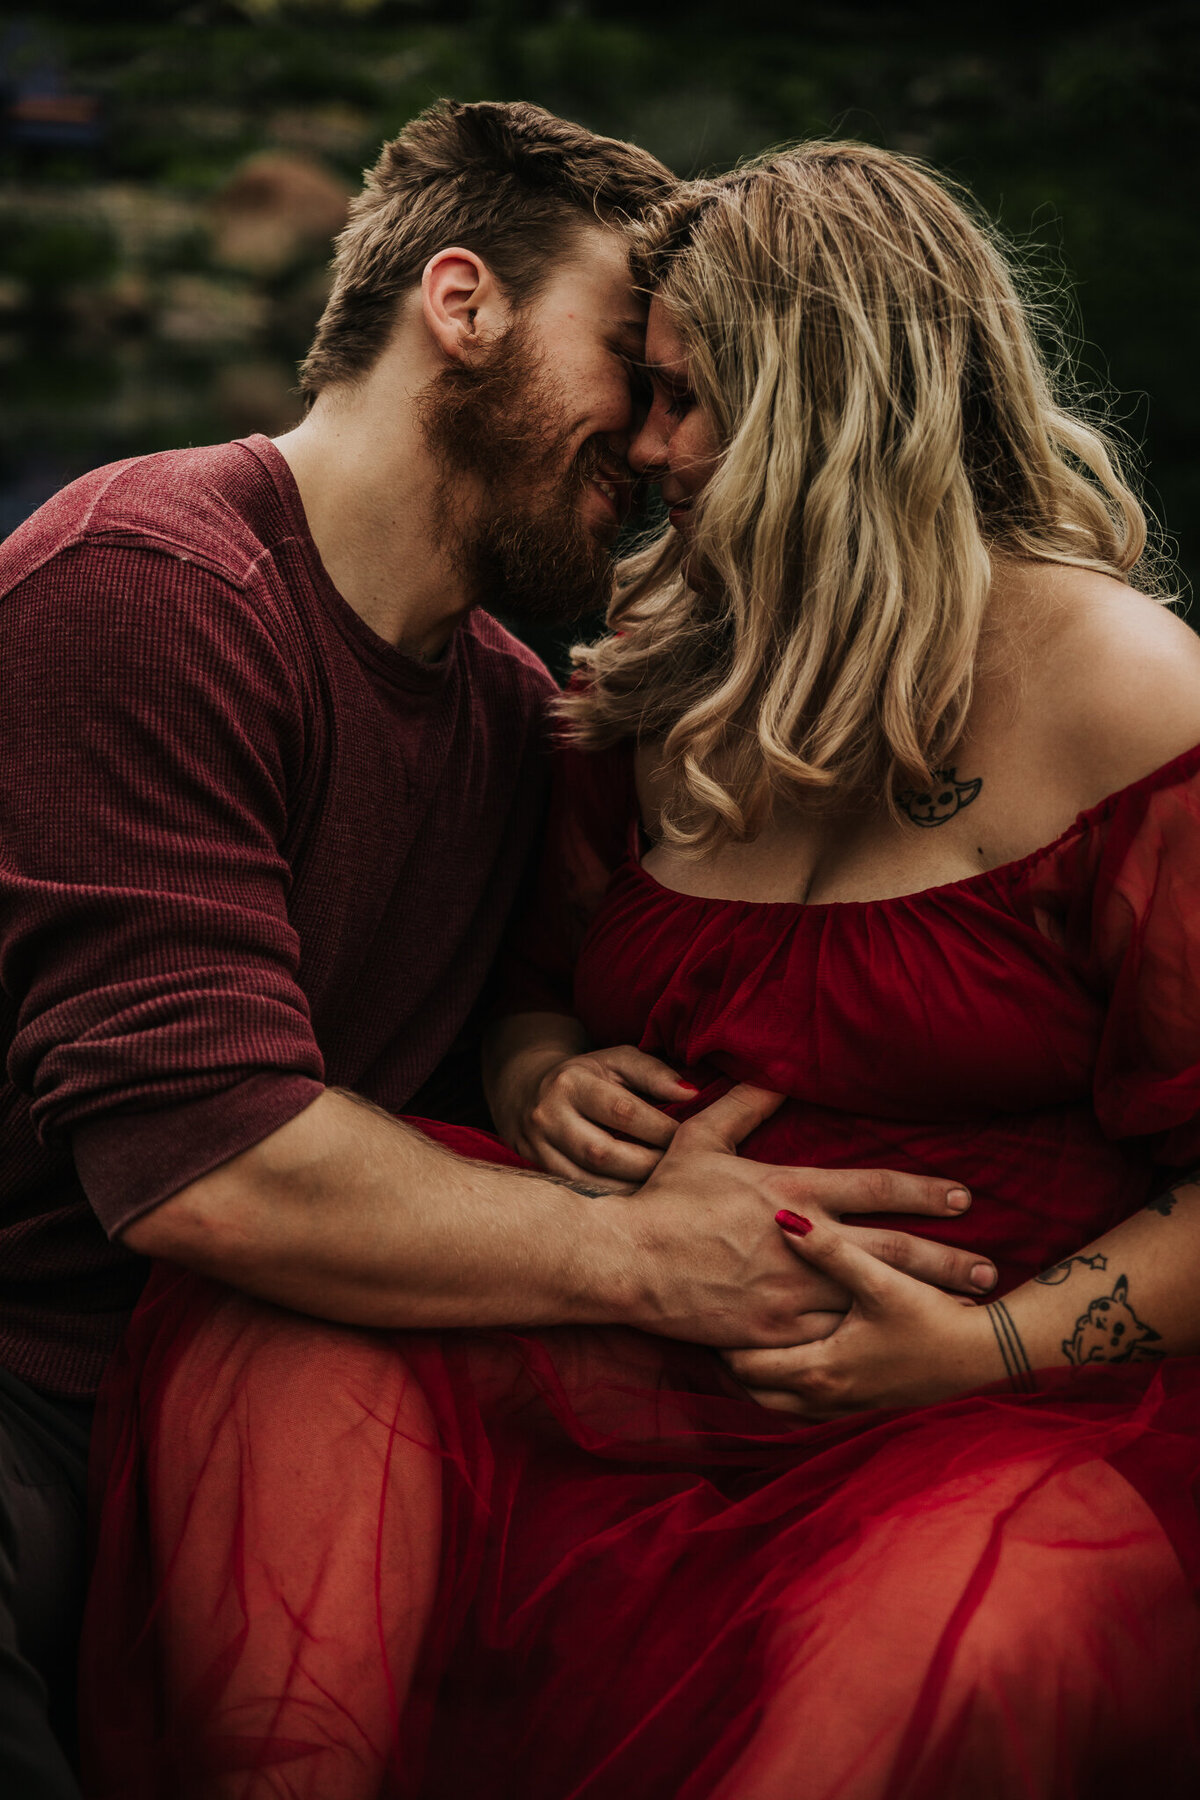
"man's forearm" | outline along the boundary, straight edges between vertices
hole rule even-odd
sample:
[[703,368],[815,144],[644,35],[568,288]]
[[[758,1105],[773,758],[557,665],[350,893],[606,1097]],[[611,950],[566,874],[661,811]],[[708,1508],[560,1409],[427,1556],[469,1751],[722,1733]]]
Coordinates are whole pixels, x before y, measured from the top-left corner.
[[266,1140],[201,1178],[128,1227],[122,1240],[136,1252],[166,1258],[280,1304],[340,1321],[382,1327],[436,1327],[613,1322],[625,1317],[629,1248],[613,1203],[598,1192],[566,1191],[559,1181],[460,1158],[379,1110],[338,1092],[328,1092]]
[[999,1359],[1015,1388],[1033,1386],[1038,1370],[1093,1364],[1157,1360],[1166,1355],[1200,1352],[1200,1172],[1191,1172],[1149,1205],[1078,1253],[1050,1267],[1000,1302],[989,1302]]
[[[677,1339],[726,1347],[794,1343],[798,1317],[837,1302],[841,1292],[790,1253],[774,1220],[781,1207],[952,1215],[954,1187],[944,1180],[894,1172],[776,1168],[736,1155],[737,1146],[775,1110],[781,1097],[740,1083],[680,1126],[649,1179],[635,1194],[600,1194],[594,1186],[456,1157],[389,1116],[349,1096],[330,1091],[262,1142],[193,1183],[125,1229],[124,1243],[139,1253],[166,1258],[272,1301],[332,1319],[369,1326],[422,1328],[621,1323]],[[923,1278],[973,1292],[974,1254],[876,1227],[863,1227],[862,1246]]]

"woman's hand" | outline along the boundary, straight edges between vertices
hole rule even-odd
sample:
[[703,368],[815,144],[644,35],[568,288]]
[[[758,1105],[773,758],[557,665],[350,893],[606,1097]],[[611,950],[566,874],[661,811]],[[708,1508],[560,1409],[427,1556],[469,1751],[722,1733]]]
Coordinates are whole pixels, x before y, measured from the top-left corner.
[[570,1177],[591,1176],[640,1185],[654,1171],[678,1126],[651,1102],[678,1103],[694,1099],[698,1090],[653,1056],[627,1045],[570,1056],[547,1065],[530,1085],[527,1105],[517,1125],[517,1149],[549,1172]]
[[844,1315],[812,1314],[806,1343],[785,1349],[756,1349],[723,1353],[732,1371],[760,1403],[819,1422],[868,1408],[930,1404],[1003,1378],[1006,1371],[986,1305],[944,1292],[891,1267],[858,1246],[827,1220],[809,1221],[784,1211],[775,1216],[793,1252],[852,1297]]
[[592,1052],[579,1021],[565,1014],[528,1012],[493,1021],[485,1035],[483,1067],[485,1089],[496,1126],[505,1143],[550,1173],[570,1180],[599,1178],[615,1188],[640,1186],[652,1173],[674,1135],[677,1124],[648,1101],[676,1104],[694,1099],[698,1090],[659,1060],[629,1045]]

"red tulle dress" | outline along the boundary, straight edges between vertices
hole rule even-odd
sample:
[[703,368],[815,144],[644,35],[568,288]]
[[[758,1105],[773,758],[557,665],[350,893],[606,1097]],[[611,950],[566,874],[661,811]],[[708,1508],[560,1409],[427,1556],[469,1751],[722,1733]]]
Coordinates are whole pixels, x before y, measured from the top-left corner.
[[[89,1800],[277,1795],[320,1800],[1069,1800],[1193,1800],[1200,1787],[1200,1358],[1064,1369],[1033,1395],[997,1387],[927,1408],[808,1426],[746,1400],[711,1351],[610,1328],[387,1335],[316,1323],[165,1268],[155,1274],[110,1379],[97,1454],[107,1478],[82,1668]],[[901,899],[807,906],[704,900],[668,891],[639,866],[628,757],[566,757],[564,793],[516,991],[521,1005],[553,1005],[555,975],[574,959],[574,1004],[596,1041],[638,1043],[696,1079],[703,1103],[740,1078],[783,1091],[789,1100],[742,1148],[762,1161],[927,1171],[966,1181],[976,1200],[964,1221],[914,1221],[913,1229],[992,1253],[1007,1289],[1139,1209],[1172,1171],[1200,1163],[1200,746],[1087,812],[1054,844],[1011,865]],[[488,1137],[430,1126],[463,1154],[514,1161]]]

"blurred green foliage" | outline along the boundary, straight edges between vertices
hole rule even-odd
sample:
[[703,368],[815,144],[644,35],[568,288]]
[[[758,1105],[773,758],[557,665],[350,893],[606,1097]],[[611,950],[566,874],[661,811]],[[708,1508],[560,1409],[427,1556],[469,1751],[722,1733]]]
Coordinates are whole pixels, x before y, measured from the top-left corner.
[[31,210],[12,208],[9,217],[0,209],[0,271],[26,286],[33,306],[52,301],[66,283],[101,280],[111,273],[119,258],[114,235],[103,222],[80,216],[40,216]]
[[[98,100],[104,135],[99,148],[0,148],[0,375],[31,358],[45,383],[21,381],[0,424],[0,482],[31,454],[74,474],[87,443],[90,460],[252,427],[280,428],[295,364],[320,305],[327,244],[270,269],[240,266],[222,254],[214,207],[245,159],[274,151],[317,164],[349,192],[381,142],[435,96],[528,98],[650,148],[683,173],[724,167],[771,144],[819,133],[855,136],[925,156],[970,187],[1056,294],[1081,349],[1085,386],[1115,395],[1115,414],[1148,450],[1152,490],[1180,544],[1183,566],[1200,569],[1200,375],[1192,325],[1200,309],[1200,256],[1193,223],[1200,210],[1200,34],[1194,5],[1009,7],[1001,38],[994,13],[949,7],[667,6],[647,19],[631,7],[541,6],[506,0],[449,6],[402,0],[203,0],[185,9],[147,6],[138,23],[65,0],[55,19],[39,11],[29,38],[56,61],[68,89]],[[9,50],[8,76],[37,60],[28,45]],[[82,364],[108,368],[103,381],[77,379]]]

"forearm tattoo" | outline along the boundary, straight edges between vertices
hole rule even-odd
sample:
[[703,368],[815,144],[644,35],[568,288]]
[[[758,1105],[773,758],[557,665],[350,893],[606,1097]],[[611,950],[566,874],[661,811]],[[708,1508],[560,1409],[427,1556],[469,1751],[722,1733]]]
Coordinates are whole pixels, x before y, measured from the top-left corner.
[[1070,1257],[1048,1268],[1035,1276],[1035,1280],[1041,1285],[1059,1285],[1068,1279],[1074,1265],[1102,1272],[1107,1270],[1107,1258],[1101,1254],[1091,1256],[1081,1255]]
[[908,789],[897,795],[897,804],[912,823],[925,829],[943,825],[976,799],[982,787],[982,778],[959,782],[954,766],[935,770],[933,783],[926,789]]
[[1154,1212],[1165,1218],[1173,1212],[1181,1188],[1200,1183],[1200,1168],[1194,1168],[1181,1176],[1163,1192],[1152,1198],[1147,1204],[1145,1210]]
[[536,1168],[515,1170],[510,1168],[505,1168],[502,1172],[541,1182],[547,1182],[584,1197],[593,1198],[609,1198],[619,1191],[616,1187],[566,1177]]
[[592,1198],[611,1197],[614,1189],[591,1184],[584,1181],[551,1175],[544,1175],[543,1178],[580,1196]]
[[1077,1320],[1072,1337],[1063,1341],[1062,1350],[1068,1361],[1076,1366],[1098,1363],[1120,1363],[1162,1359],[1165,1353],[1154,1346],[1161,1342],[1161,1335],[1138,1317],[1128,1302],[1128,1277],[1123,1273],[1117,1280],[1111,1293],[1094,1299],[1086,1310]]
[[1015,1393],[1035,1392],[1036,1384],[1022,1340],[1010,1313],[1002,1301],[992,1301],[985,1308],[990,1320],[1008,1380]]

